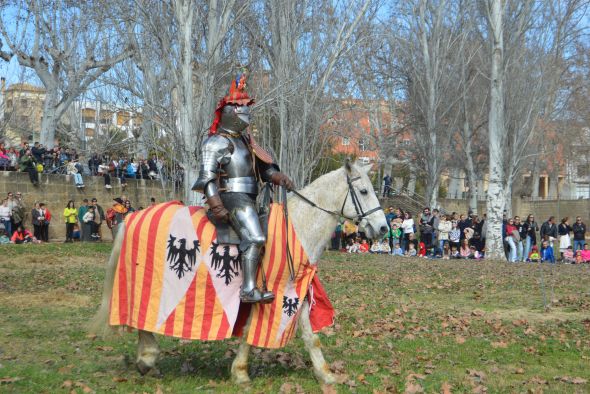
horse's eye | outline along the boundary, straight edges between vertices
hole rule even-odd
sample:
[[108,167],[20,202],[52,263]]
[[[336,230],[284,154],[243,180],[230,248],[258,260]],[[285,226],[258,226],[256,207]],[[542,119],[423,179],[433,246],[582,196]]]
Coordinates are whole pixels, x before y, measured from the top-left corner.
[[367,189],[361,189],[360,192],[362,195],[367,195],[368,193]]

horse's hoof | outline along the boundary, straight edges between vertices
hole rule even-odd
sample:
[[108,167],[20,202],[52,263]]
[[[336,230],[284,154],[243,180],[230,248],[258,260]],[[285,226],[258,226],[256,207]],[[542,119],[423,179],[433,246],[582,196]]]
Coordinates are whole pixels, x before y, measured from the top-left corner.
[[246,374],[234,374],[233,376],[233,380],[235,384],[242,385],[249,384],[251,381],[248,375]]
[[322,377],[320,378],[322,385],[328,385],[328,386],[337,384],[338,382],[335,376],[331,373],[324,373]]
[[142,360],[138,360],[136,364],[136,366],[139,372],[142,376],[144,376],[154,369],[154,367],[149,365]]

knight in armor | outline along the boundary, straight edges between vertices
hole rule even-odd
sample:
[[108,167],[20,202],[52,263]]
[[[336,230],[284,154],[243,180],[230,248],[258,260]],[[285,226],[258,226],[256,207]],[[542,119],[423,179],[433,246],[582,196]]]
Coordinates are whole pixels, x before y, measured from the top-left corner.
[[229,94],[220,101],[216,109],[214,121],[210,129],[209,135],[203,142],[201,149],[202,159],[198,178],[192,189],[204,193],[214,221],[228,223],[240,237],[241,242],[239,247],[242,254],[242,263],[244,280],[240,293],[241,300],[246,303],[271,302],[275,297],[273,293],[257,287],[256,279],[260,258],[260,253],[266,241],[256,207],[259,181],[283,186],[293,190],[293,182],[279,168],[270,155],[258,146],[248,131],[250,120],[250,107],[255,101],[246,93],[246,74],[242,72],[231,85]]

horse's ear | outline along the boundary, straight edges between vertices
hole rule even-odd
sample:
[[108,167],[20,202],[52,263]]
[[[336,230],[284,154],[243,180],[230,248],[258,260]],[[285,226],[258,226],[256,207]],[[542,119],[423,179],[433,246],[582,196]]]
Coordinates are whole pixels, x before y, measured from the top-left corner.
[[349,174],[352,172],[352,165],[350,157],[346,157],[344,161],[344,167]]

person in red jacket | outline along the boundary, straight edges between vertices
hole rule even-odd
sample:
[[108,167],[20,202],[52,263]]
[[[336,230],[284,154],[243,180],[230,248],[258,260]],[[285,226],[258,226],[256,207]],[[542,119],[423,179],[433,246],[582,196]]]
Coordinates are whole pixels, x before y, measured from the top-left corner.
[[11,243],[17,244],[30,243],[36,243],[38,242],[35,237],[31,234],[31,232],[27,230],[21,225],[16,228],[18,229],[13,233],[13,234],[11,238]]
[[362,253],[368,253],[369,249],[369,245],[366,239],[363,239],[362,242],[359,247],[359,252]]

